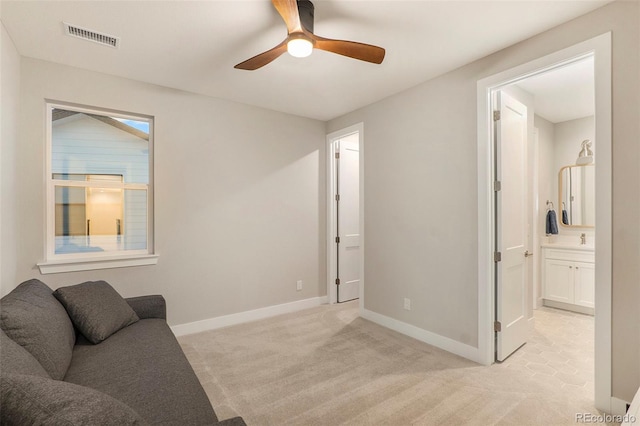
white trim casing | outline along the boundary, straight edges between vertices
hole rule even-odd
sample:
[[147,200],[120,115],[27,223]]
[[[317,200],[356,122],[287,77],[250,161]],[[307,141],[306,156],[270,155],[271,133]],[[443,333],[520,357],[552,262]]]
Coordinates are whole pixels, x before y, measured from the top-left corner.
[[609,32],[511,69],[480,80],[477,84],[478,172],[478,307],[478,346],[480,362],[489,366],[494,360],[493,333],[494,295],[492,259],[494,223],[492,219],[494,215],[492,204],[493,195],[492,158],[490,96],[491,91],[517,81],[549,70],[587,56],[594,56],[596,112],[596,139],[598,143],[598,151],[596,193],[597,200],[596,215],[597,219],[596,234],[596,263],[595,326],[595,407],[608,413],[612,411],[611,363],[611,321],[612,263],[612,187],[611,54],[611,33]]
[[321,296],[283,304],[271,306],[233,314],[177,325],[170,327],[176,336],[182,336],[249,322],[254,321],[316,307],[327,303],[327,296]]
[[81,260],[64,260],[38,263],[37,265],[42,275],[48,274],[83,271],[99,269],[106,269],[139,266],[155,265],[158,261],[158,255],[133,255],[129,256],[107,257],[98,257],[91,259],[86,258]]
[[[67,272],[149,265],[156,265],[158,256],[154,251],[154,161],[153,157],[154,117],[147,115],[124,112],[103,108],[87,106],[45,99],[45,118],[46,122],[45,147],[44,181],[46,198],[45,207],[44,246],[44,261],[37,264],[42,274]],[[147,195],[147,236],[146,249],[103,253],[89,253],[55,254],[55,239],[51,236],[55,227],[55,197],[54,192],[57,181],[52,178],[52,141],[53,133],[52,112],[54,108],[66,109],[74,111],[135,120],[145,120],[149,122],[148,156],[148,184],[100,182],[100,187],[114,187],[126,190],[145,190]],[[86,182],[66,181],[63,186],[76,187],[90,187]]]
[[533,199],[533,214],[531,242],[530,248],[533,255],[530,266],[533,268],[532,275],[532,299],[529,304],[533,310],[537,309],[542,306],[542,294],[536,290],[541,289],[541,280],[539,275],[541,258],[540,240],[538,225],[538,219],[540,212],[540,208],[538,200],[539,188],[539,129],[534,126],[533,133],[534,138],[533,143],[533,181],[533,194],[530,194],[529,199]]
[[334,215],[335,207],[334,189],[336,185],[335,172],[336,163],[335,160],[336,146],[335,141],[342,136],[334,137],[327,134],[327,186],[326,190],[327,194],[327,234],[326,238],[327,244],[327,295],[329,304],[337,303],[337,291],[334,283],[336,272],[337,254],[334,239],[337,234],[336,229],[336,223]]

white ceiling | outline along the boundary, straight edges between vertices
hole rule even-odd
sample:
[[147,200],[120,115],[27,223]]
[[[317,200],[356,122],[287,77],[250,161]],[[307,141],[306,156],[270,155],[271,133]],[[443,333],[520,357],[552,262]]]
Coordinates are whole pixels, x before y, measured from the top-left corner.
[[518,83],[517,86],[534,95],[534,108],[536,114],[554,123],[562,122],[594,115],[595,111],[594,64],[593,58],[589,58],[546,73],[531,77]]
[[[17,1],[1,0],[1,19],[21,55],[50,61],[322,120],[328,120],[374,102],[480,58],[602,6],[611,0],[457,1],[421,1],[315,0],[315,33],[324,37],[352,40],[382,46],[387,50],[386,59],[379,66],[320,51],[304,59],[296,59],[286,54],[267,66],[256,71],[235,70],[234,65],[276,45],[286,37],[286,27],[269,0],[195,1]],[[63,35],[63,22],[121,37],[121,48],[115,49]]]

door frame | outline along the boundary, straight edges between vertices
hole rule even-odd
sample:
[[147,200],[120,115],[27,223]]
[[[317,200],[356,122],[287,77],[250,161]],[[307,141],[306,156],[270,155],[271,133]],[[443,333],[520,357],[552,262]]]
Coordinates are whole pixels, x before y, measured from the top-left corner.
[[597,199],[596,254],[595,258],[597,286],[595,296],[595,407],[609,413],[618,414],[619,408],[616,398],[612,398],[611,377],[611,355],[612,233],[612,105],[611,33],[609,32],[494,75],[479,80],[477,84],[478,178],[478,356],[480,363],[487,365],[494,363],[494,336],[493,327],[495,298],[493,256],[494,247],[493,164],[491,92],[528,77],[548,71],[589,56],[594,56],[596,112],[595,116],[598,151],[596,193]]
[[[539,273],[540,269],[540,255],[541,251],[539,248],[540,244],[539,239],[538,218],[540,213],[539,198],[538,194],[539,190],[539,129],[535,127],[535,123],[532,123],[533,131],[533,139],[529,144],[529,149],[528,153],[529,157],[528,165],[532,170],[531,176],[533,181],[530,187],[532,192],[529,194],[530,210],[530,248],[532,256],[528,265],[531,269],[528,273],[528,279],[530,279],[531,291],[530,309],[534,310],[539,308],[538,303],[538,299],[542,304],[541,294],[538,290],[538,284],[540,281]],[[532,316],[529,320],[532,325],[536,322]]]
[[364,123],[361,122],[330,133],[326,135],[327,146],[327,185],[326,189],[327,197],[327,232],[326,236],[327,254],[327,288],[328,304],[337,304],[337,293],[335,285],[337,250],[335,242],[337,221],[334,213],[336,209],[336,203],[334,190],[335,186],[336,161],[335,157],[336,149],[336,141],[357,132],[359,136],[359,211],[360,253],[359,266],[360,270],[359,307],[361,312],[364,308],[364,287],[365,283],[364,276],[364,193]]

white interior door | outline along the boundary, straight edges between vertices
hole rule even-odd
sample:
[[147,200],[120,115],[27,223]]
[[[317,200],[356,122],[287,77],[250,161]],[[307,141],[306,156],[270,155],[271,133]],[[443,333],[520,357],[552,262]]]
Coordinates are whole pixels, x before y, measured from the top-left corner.
[[496,310],[495,314],[496,324],[496,359],[501,362],[526,342],[528,332],[527,309],[527,273],[525,253],[528,246],[527,199],[527,107],[503,92],[497,92],[497,109],[500,114],[495,121],[496,167],[496,180],[500,182],[500,190],[496,191],[496,251],[500,253],[501,259],[496,262]]
[[359,197],[359,134],[355,133],[339,140],[337,150],[339,157],[337,161],[337,175],[336,182],[338,198],[337,207],[337,229],[338,233],[337,246],[338,257],[337,262],[338,278],[337,283],[337,302],[343,302],[359,298],[360,274],[360,269],[359,265],[360,255]]

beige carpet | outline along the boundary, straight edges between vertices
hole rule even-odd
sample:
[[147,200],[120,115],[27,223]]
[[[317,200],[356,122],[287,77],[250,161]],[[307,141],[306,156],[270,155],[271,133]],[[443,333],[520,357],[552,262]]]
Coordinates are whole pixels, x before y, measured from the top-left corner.
[[[593,318],[547,309],[536,311],[536,330],[528,343],[504,363],[485,367],[381,327],[358,317],[356,301],[345,304],[319,307],[252,323],[181,337],[180,342],[221,419],[241,415],[250,426],[269,425],[530,425],[575,424],[576,413],[598,413],[593,407]],[[580,332],[584,338],[581,345],[567,341],[553,341],[569,336],[579,340]]]

